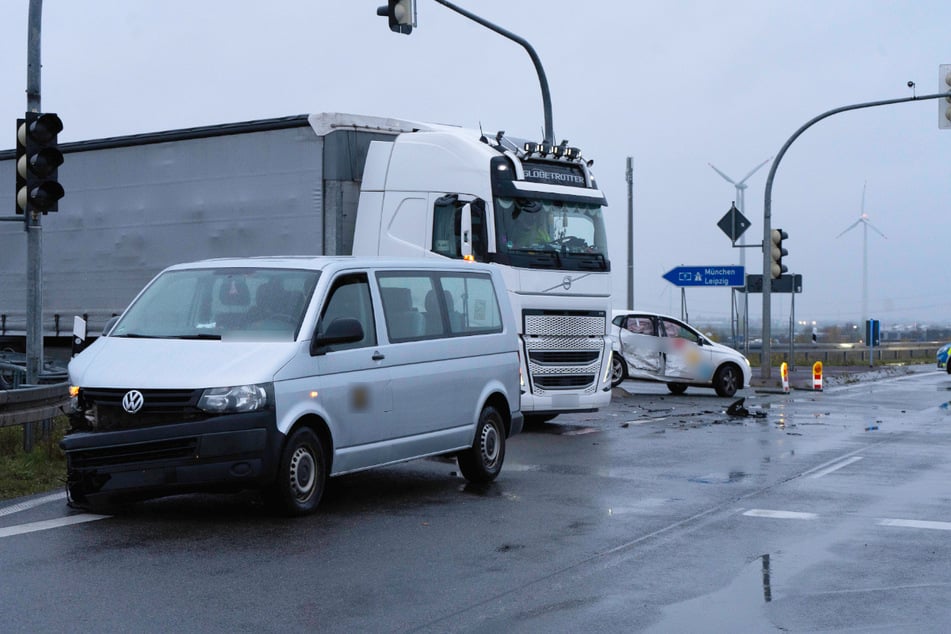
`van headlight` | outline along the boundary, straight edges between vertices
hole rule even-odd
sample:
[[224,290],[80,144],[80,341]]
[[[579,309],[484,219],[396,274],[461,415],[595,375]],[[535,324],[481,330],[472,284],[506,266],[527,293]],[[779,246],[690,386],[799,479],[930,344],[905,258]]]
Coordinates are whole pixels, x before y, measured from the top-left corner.
[[198,409],[211,413],[239,413],[256,411],[265,408],[268,404],[268,393],[272,392],[271,384],[258,384],[238,386],[211,388],[205,389],[197,404]]

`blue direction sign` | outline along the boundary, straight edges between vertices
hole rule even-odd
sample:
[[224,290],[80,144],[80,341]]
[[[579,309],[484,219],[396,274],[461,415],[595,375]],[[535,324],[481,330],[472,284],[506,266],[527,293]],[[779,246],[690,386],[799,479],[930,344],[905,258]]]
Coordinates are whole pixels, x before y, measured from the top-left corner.
[[677,286],[682,287],[707,286],[734,287],[745,287],[744,266],[681,266],[672,269],[663,275],[664,279]]

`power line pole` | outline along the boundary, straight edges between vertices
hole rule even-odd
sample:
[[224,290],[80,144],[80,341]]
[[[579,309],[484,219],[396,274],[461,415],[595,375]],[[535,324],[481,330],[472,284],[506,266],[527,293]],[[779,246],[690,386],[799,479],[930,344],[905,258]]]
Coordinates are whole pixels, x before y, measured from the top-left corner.
[[628,156],[626,163],[626,177],[628,188],[628,217],[629,221],[628,242],[628,279],[629,285],[626,309],[634,309],[634,220],[633,197],[633,164],[632,157]]

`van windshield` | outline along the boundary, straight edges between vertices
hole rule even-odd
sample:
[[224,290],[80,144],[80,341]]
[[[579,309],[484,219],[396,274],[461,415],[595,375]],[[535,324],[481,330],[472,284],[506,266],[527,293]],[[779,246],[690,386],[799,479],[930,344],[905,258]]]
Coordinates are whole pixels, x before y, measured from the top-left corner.
[[267,340],[294,341],[297,337],[319,275],[319,271],[269,268],[210,268],[167,271],[156,278],[125,312],[109,335],[114,337],[260,341]]

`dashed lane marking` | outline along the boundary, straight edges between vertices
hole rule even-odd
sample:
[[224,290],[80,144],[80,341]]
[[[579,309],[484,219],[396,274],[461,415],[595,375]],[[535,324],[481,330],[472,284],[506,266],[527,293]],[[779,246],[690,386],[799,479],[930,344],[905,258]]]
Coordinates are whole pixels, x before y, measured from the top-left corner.
[[0,517],[28,510],[42,505],[48,503],[61,500],[65,502],[66,496],[65,491],[29,500],[0,509]]
[[878,525],[885,526],[928,529],[937,530],[951,530],[951,522],[929,521],[894,519],[882,519],[878,521]]
[[85,514],[78,514],[65,517],[54,519],[0,528],[0,538],[53,529],[55,528],[100,520],[105,519],[112,516],[107,515]]
[[810,520],[815,519],[819,516],[815,513],[760,509],[751,509],[744,512],[743,515],[753,517],[760,517],[782,519],[793,519]]
[[819,471],[814,472],[807,477],[812,478],[820,478],[860,460],[862,460],[862,456],[855,456],[853,457],[833,465],[827,467]]

